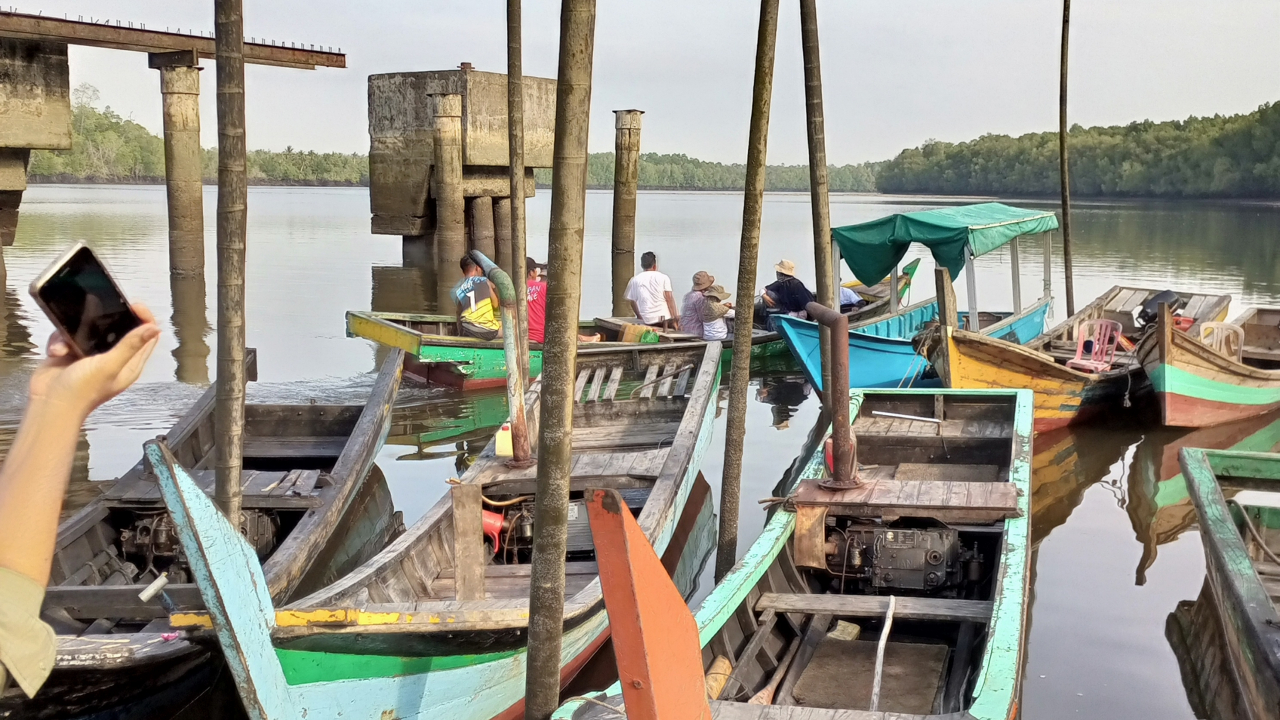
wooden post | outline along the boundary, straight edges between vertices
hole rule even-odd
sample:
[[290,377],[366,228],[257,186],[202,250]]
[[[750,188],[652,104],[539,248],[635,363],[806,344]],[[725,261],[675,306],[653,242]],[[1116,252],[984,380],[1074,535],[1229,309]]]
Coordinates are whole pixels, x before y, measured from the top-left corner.
[[511,206],[510,221],[511,227],[512,261],[510,271],[517,295],[517,318],[519,326],[519,354],[523,376],[530,379],[529,364],[526,268],[526,223],[525,189],[522,54],[522,0],[507,0],[508,94],[509,157]]
[[[832,239],[829,210],[829,188],[825,141],[825,134],[817,11],[816,0],[800,0],[800,8],[807,116],[807,131],[809,152],[811,207],[813,223],[817,301],[831,308],[838,308],[833,282]],[[820,327],[820,346],[822,357],[830,357],[830,349],[833,343],[844,339],[833,339],[830,328]],[[831,388],[830,368],[823,364],[823,396],[828,395],[827,389]]]
[[217,258],[217,362],[215,416],[215,501],[236,529],[240,528],[242,454],[243,446],[245,387],[245,252],[247,209],[247,185],[245,125],[242,0],[215,0],[216,68],[218,137]]
[[947,268],[940,266],[935,269],[935,281],[940,327],[940,347],[933,363],[945,388],[950,386],[950,336],[958,326],[958,309],[950,274]]
[[1010,251],[1012,275],[1013,308],[1015,314],[1020,314],[1022,309],[1019,254],[1018,245],[1018,237],[1014,237],[1010,242]]
[[[1052,232],[1044,234],[1043,242],[1043,299],[1051,299],[1052,295],[1051,285],[1052,269]],[[1049,315],[1052,316],[1053,306],[1051,301],[1048,306]]]
[[169,238],[169,263],[171,275],[204,276],[203,173],[203,154],[200,143],[199,97],[200,90],[198,56],[194,51],[149,54],[149,66],[159,70],[162,104]]
[[1063,244],[1066,304],[1068,317],[1075,314],[1072,266],[1070,206],[1070,192],[1068,146],[1068,118],[1067,109],[1068,87],[1068,51],[1070,8],[1070,0],[1063,0],[1063,15],[1061,39],[1059,115],[1060,184],[1061,192]]
[[447,315],[453,314],[452,289],[462,278],[460,261],[466,251],[465,203],[462,191],[462,151],[461,128],[462,101],[460,95],[434,95],[432,101],[434,116],[434,161],[432,194],[435,199],[435,253],[437,276],[438,312]]
[[450,487],[453,515],[454,538],[453,542],[455,577],[455,596],[457,601],[468,601],[483,600],[485,596],[485,567],[487,558],[484,546],[482,491],[479,484],[459,484]]
[[980,332],[981,326],[978,307],[976,275],[976,260],[973,256],[971,250],[966,248],[967,263],[965,269],[968,300],[968,316],[965,324],[967,329],[973,332]]
[[493,202],[493,226],[495,231],[496,253],[496,263],[510,276],[513,272],[513,252],[511,218],[512,203],[510,198],[495,198]]
[[635,228],[638,176],[638,159],[640,148],[641,122],[642,110],[615,110],[615,169],[613,203],[612,242],[612,316],[623,317],[631,315],[630,305],[624,296],[630,279],[635,272]]
[[900,288],[900,277],[897,264],[895,264],[890,273],[890,314],[895,315],[899,312],[900,306],[899,298]]
[[531,575],[525,711],[525,720],[547,720],[559,705],[565,578],[565,558],[569,504],[574,375],[580,305],[588,142],[596,7],[595,0],[562,0],[549,245],[546,341],[543,356],[542,389],[535,517]]
[[496,258],[493,198],[487,195],[466,199],[471,242],[470,248],[480,252],[489,258]]
[[[736,297],[746,299],[754,297],[758,265],[760,233],[765,185],[765,172],[775,58],[779,0],[761,0],[745,179],[744,200]],[[749,386],[751,342],[753,322],[753,303],[742,300],[736,308],[723,467],[715,578],[718,583],[736,563],[742,465]]]

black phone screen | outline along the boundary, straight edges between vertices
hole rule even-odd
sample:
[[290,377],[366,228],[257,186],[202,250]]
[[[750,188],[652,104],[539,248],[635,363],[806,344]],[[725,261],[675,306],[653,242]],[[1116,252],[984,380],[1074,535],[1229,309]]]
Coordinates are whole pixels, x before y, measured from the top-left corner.
[[82,354],[91,355],[108,351],[130,331],[140,325],[140,321],[94,254],[87,248],[80,248],[62,265],[38,291],[40,299]]

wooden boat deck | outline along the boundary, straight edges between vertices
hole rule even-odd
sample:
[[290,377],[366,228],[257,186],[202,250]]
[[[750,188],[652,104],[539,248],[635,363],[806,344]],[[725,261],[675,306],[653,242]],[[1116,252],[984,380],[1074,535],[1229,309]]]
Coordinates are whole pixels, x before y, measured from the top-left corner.
[[1247,364],[1258,363],[1280,363],[1280,308],[1260,307],[1250,308],[1232,322],[1242,328],[1245,336],[1242,351],[1243,359]]

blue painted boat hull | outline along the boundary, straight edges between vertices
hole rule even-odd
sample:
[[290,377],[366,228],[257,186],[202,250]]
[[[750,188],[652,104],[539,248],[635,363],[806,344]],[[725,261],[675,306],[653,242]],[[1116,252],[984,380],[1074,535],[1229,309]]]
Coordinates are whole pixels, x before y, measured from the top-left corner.
[[[912,347],[912,339],[927,323],[937,318],[937,303],[930,302],[909,308],[899,314],[850,330],[848,339],[850,378],[850,388],[922,388],[942,387],[937,377],[922,377],[930,364]],[[822,390],[822,367],[819,338],[819,325],[814,322],[781,315],[774,318],[777,328],[804,372],[811,385]],[[1011,321],[1004,320],[993,327],[997,337],[1023,344],[1038,336],[1043,330],[1048,304],[1041,302]]]

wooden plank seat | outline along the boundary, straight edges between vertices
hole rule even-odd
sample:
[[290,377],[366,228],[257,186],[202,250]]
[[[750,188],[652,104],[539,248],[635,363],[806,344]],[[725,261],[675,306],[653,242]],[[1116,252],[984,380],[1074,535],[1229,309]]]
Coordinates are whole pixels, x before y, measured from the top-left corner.
[[[529,597],[531,577],[531,564],[500,565],[492,564],[485,567],[484,578],[485,599],[524,598]],[[591,583],[598,574],[598,564],[593,561],[566,562],[565,569],[566,596],[571,596]],[[431,584],[431,595],[440,598],[454,598],[455,574],[454,568],[445,568]]]
[[[242,479],[243,506],[247,508],[304,509],[320,506],[320,499],[314,491],[322,473],[316,470],[265,471],[245,470],[241,473]],[[108,506],[119,506],[135,504],[157,505],[162,503],[158,483],[146,476],[120,481],[104,494],[103,499]],[[210,495],[214,492],[215,470],[198,470],[190,474],[200,488]]]
[[1004,421],[969,419],[944,420],[940,423],[921,420],[870,416],[857,418],[852,427],[855,435],[941,437],[952,438],[966,437],[1013,438],[1013,423]]
[[1010,483],[925,480],[908,480],[886,479],[881,476],[853,489],[832,492],[820,487],[815,480],[807,480],[801,484],[791,499],[794,504],[826,507],[831,514],[853,517],[926,517],[949,523],[989,523],[1019,516],[1017,488]]
[[341,454],[349,439],[345,436],[323,437],[282,437],[256,436],[245,438],[243,444],[243,456],[251,458],[286,458],[337,457]]
[[[889,596],[875,596],[797,593],[762,593],[756,604],[756,610],[762,612],[771,610],[777,613],[824,614],[840,617],[883,618],[888,610]],[[993,602],[985,601],[939,598],[899,597],[895,601],[894,620],[916,620],[989,622],[993,611]]]
[[[166,617],[167,613],[157,597],[145,602],[139,599],[137,586],[119,585],[75,586],[63,585],[47,587],[42,606],[44,610],[59,608],[75,619],[90,620],[106,617],[120,619],[141,619]],[[165,592],[180,610],[203,610],[205,605],[198,587],[191,583],[167,585]]]
[[[654,479],[660,472],[670,451],[670,446],[623,452],[577,452],[577,445],[571,462],[570,474],[573,479],[600,477],[631,477],[639,480]],[[537,466],[517,469],[507,467],[504,463],[493,462],[476,474],[476,481],[487,487],[505,487],[510,484],[537,479]]]

